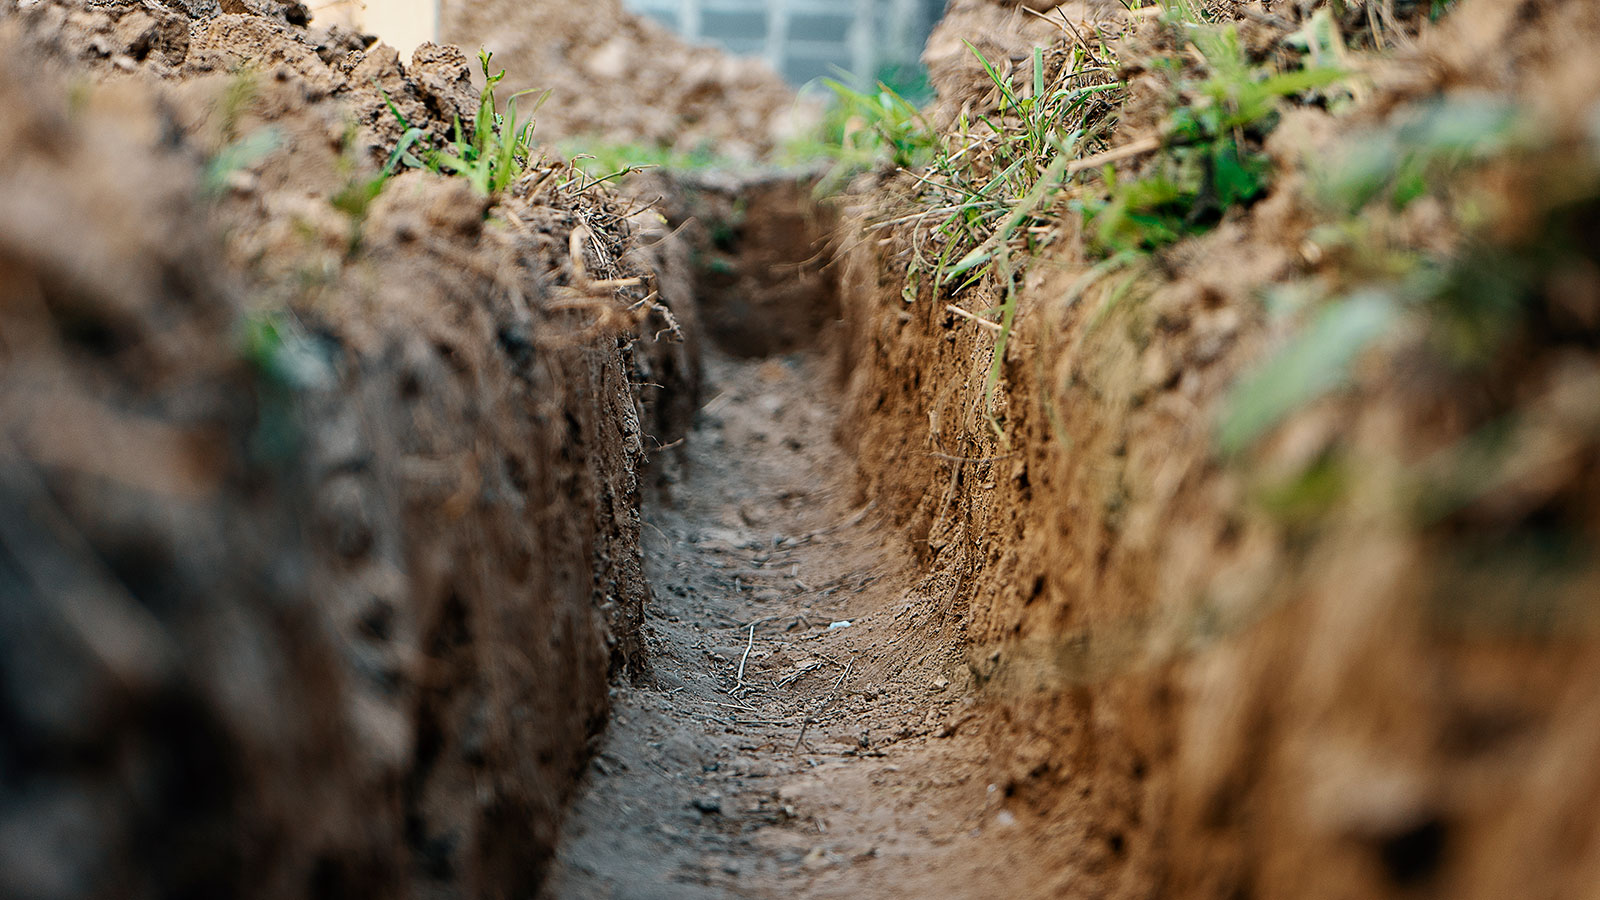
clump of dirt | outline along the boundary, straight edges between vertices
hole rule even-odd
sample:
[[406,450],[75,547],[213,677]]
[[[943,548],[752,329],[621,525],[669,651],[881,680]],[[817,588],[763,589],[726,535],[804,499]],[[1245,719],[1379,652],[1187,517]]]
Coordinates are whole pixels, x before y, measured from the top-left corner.
[[[902,277],[914,260],[913,224],[869,232],[894,238],[855,242],[846,256],[844,294],[854,368],[846,417],[871,498],[909,528],[920,564],[963,596],[970,671],[1000,715],[991,733],[994,779],[1037,825],[1063,834],[1041,865],[1058,874],[1040,894],[1233,896],[1584,895],[1596,873],[1595,777],[1578,760],[1591,758],[1597,717],[1595,597],[1595,358],[1591,235],[1593,133],[1600,82],[1584,45],[1598,26],[1587,3],[1460,3],[1431,31],[1425,9],[1404,5],[1419,44],[1372,73],[1380,88],[1343,117],[1312,109],[1288,117],[1266,146],[1284,173],[1265,200],[1159,255],[1142,276],[1107,278],[1073,217],[1019,265],[1018,314],[992,399],[987,389],[995,332],[947,309],[948,298]],[[1515,293],[1527,317],[1507,321],[1486,360],[1467,366],[1440,349],[1438,333],[1472,342],[1468,314],[1429,306],[1440,327],[1405,318],[1331,396],[1307,404],[1246,451],[1219,451],[1219,424],[1237,401],[1237,386],[1285,345],[1285,285],[1324,296],[1378,284],[1383,260],[1319,227],[1327,205],[1315,178],[1349,143],[1485,95],[1529,111],[1541,147],[1478,173],[1493,205],[1478,235],[1433,202],[1362,221],[1390,247],[1426,247],[1475,284],[1490,276],[1470,261],[1522,259],[1534,268]],[[992,89],[984,73],[935,68],[949,103],[981,103]],[[1478,485],[1447,515],[1412,502],[1460,476]],[[1007,292],[991,277],[955,298],[967,310],[1000,309]],[[851,230],[918,211],[896,206],[858,209]],[[934,47],[964,36],[948,21]]]
[[[681,437],[694,404],[687,258],[650,211],[553,166],[535,169],[493,202],[457,180],[415,171],[375,180],[400,131],[391,101],[414,127],[440,135],[477,103],[462,52],[426,45],[404,66],[390,50],[226,2],[223,16],[136,2],[79,6],[48,1],[0,8],[0,370],[0,617],[0,892],[10,896],[524,895],[537,889],[588,741],[605,721],[608,676],[639,677],[649,670],[638,627],[648,593],[639,546],[641,483],[650,452]],[[61,71],[96,74],[69,91]]]
[[521,0],[448,0],[443,5],[441,32],[447,42],[490,50],[511,70],[507,86],[551,94],[540,113],[541,130],[550,135],[619,144],[645,144],[671,148],[686,154],[709,149],[725,159],[744,162],[759,161],[814,122],[816,111],[798,104],[793,91],[761,60],[732,57],[710,48],[687,44],[658,24],[624,11],[619,0],[578,4]]

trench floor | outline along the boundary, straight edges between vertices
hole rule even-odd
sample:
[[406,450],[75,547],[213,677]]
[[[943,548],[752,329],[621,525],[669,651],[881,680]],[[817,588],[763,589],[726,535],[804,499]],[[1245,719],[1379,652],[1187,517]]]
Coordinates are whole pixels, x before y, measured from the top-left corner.
[[646,628],[654,670],[648,686],[613,688],[613,717],[566,825],[545,894],[546,900],[811,897],[868,898],[1042,896],[1044,882],[1030,865],[1039,836],[989,781],[981,735],[983,709],[972,702],[960,641],[959,590],[917,578],[909,546],[872,504],[860,502],[852,461],[833,439],[839,420],[830,365],[815,354],[739,361],[712,354],[707,360],[707,401],[666,488],[648,502],[644,540],[655,597]]

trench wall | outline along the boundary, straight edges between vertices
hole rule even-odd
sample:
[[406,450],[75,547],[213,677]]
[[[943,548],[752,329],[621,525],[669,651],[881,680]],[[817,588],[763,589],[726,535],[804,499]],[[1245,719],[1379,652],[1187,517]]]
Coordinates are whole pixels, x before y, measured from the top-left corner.
[[[458,179],[402,173],[363,206],[350,199],[399,138],[391,102],[416,126],[442,132],[477,103],[467,58],[457,49],[426,45],[410,61],[337,30],[307,29],[281,4],[226,14],[153,3],[58,4],[0,4],[0,635],[0,891],[7,897],[531,896],[537,890],[566,803],[606,714],[608,679],[648,676],[638,628],[647,594],[637,545],[642,474],[650,451],[681,436],[694,378],[684,263],[659,224],[603,190],[577,195],[535,175],[491,203]],[[589,286],[596,278],[642,278],[628,299]],[[658,289],[655,306],[627,313],[646,281]]]
[[[945,306],[993,310],[1004,298],[992,279],[954,297],[905,278],[920,247],[907,227],[873,227],[916,209],[880,202],[898,191],[875,186],[848,217],[841,241],[849,403],[839,434],[858,452],[865,493],[902,523],[928,578],[960,611],[970,687],[997,712],[989,731],[997,785],[1064,838],[1053,852],[1057,894],[1113,897],[1584,896],[1596,873],[1596,820],[1584,807],[1600,785],[1585,768],[1600,710],[1592,620],[1584,610],[1597,582],[1589,564],[1545,570],[1519,554],[1516,536],[1555,520],[1592,548],[1584,505],[1594,482],[1574,468],[1543,483],[1540,518],[1527,519],[1511,495],[1443,524],[1421,525],[1405,505],[1420,462],[1443,448],[1495,393],[1484,381],[1428,365],[1418,344],[1399,342],[1367,363],[1356,388],[1304,409],[1242,460],[1219,452],[1215,429],[1233,384],[1283,342],[1261,299],[1267,286],[1309,276],[1305,186],[1289,177],[1249,214],[1170,251],[1128,292],[1122,279],[1097,278],[1071,217],[1021,269],[1018,319],[992,400],[984,393],[996,339]],[[1460,4],[1454,50],[1434,54],[1439,92],[1465,82],[1516,93],[1546,27],[1567,32],[1593,20],[1570,4],[1526,4],[1519,24],[1492,4]],[[1559,335],[1546,356],[1515,356],[1515,395],[1532,421],[1551,422],[1569,459],[1590,458],[1589,413],[1563,420],[1556,397],[1582,395],[1595,383],[1595,360]],[[1335,502],[1283,507],[1282,488],[1330,457],[1356,475]],[[1005,18],[982,3],[963,3],[976,18],[951,16],[933,47],[972,37],[1004,59]],[[970,73],[934,66],[947,98],[982,103]],[[1294,171],[1305,149],[1285,129],[1269,149],[1284,171]],[[1588,68],[1564,77],[1574,96],[1597,88]],[[1043,33],[1010,37],[1018,60]],[[995,26],[980,37],[949,30],[978,20]]]

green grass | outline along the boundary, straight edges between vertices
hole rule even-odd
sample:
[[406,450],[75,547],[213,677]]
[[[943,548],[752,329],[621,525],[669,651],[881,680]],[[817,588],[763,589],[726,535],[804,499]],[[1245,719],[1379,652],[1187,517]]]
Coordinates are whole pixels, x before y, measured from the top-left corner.
[[611,180],[626,174],[651,169],[685,172],[714,170],[725,171],[745,168],[743,164],[718,154],[712,145],[704,144],[686,152],[667,146],[637,142],[620,144],[596,138],[578,138],[563,142],[559,148],[580,171],[594,179]]
[[936,293],[953,286],[953,293],[996,271],[996,265],[1011,255],[1014,241],[1040,221],[1068,180],[1068,165],[1086,151],[1102,146],[1109,121],[1105,114],[1123,90],[1114,79],[1081,84],[1084,69],[1109,70],[1105,60],[1078,48],[1053,80],[1047,79],[1045,49],[1035,47],[1025,87],[1018,87],[976,48],[968,47],[987,75],[999,100],[995,112],[957,119],[953,133],[946,137],[921,180],[921,198],[932,210],[919,218],[933,221],[928,242],[940,250],[931,260],[918,256],[912,268],[932,270],[929,281]]
[[250,169],[266,159],[281,145],[281,134],[272,126],[258,128],[248,133],[241,132],[241,124],[246,113],[259,95],[258,74],[251,69],[241,68],[232,72],[222,93],[212,105],[211,113],[220,147],[208,160],[204,168],[201,184],[204,195],[214,198],[224,193],[235,174]]
[[[1161,129],[1163,148],[1137,177],[1123,179],[1111,168],[1105,172],[1107,195],[1084,204],[1096,247],[1108,255],[1127,250],[1152,251],[1214,226],[1230,211],[1262,197],[1270,184],[1271,164],[1259,146],[1277,122],[1281,100],[1338,85],[1347,75],[1334,67],[1315,66],[1280,73],[1270,65],[1250,63],[1243,49],[1236,27],[1179,19],[1175,24],[1185,39],[1178,56],[1167,59],[1165,68],[1172,80],[1173,110]],[[1182,57],[1191,53],[1203,61],[1203,74],[1192,74]]]
[[[1246,450],[1296,410],[1349,383],[1350,366],[1369,345],[1404,324],[1412,352],[1461,378],[1482,377],[1508,355],[1569,340],[1592,341],[1594,336],[1551,316],[1552,293],[1564,275],[1600,267],[1600,254],[1582,238],[1600,218],[1600,132],[1584,143],[1544,131],[1534,118],[1501,101],[1469,96],[1425,101],[1390,112],[1383,125],[1356,133],[1308,163],[1308,178],[1322,223],[1311,232],[1311,242],[1333,260],[1328,277],[1304,282],[1293,290],[1301,296],[1286,313],[1303,320],[1282,349],[1240,380],[1225,407],[1218,431],[1219,447],[1228,454]],[[1422,203],[1425,220],[1435,223],[1424,238],[1406,224]]]
[[[922,205],[908,280],[938,298],[955,297],[984,278],[995,278],[1002,297],[999,306],[974,313],[998,324],[995,353],[986,382],[984,404],[991,409],[1017,313],[1015,280],[1042,235],[1063,215],[1082,214],[1090,249],[1121,268],[1136,264],[1138,257],[1215,226],[1230,211],[1257,201],[1270,187],[1271,167],[1261,147],[1287,98],[1312,97],[1339,84],[1347,75],[1334,68],[1302,62],[1288,72],[1248,59],[1234,26],[1207,24],[1183,4],[1169,6],[1168,25],[1177,37],[1177,50],[1154,67],[1169,80],[1170,112],[1149,152],[1125,155],[1140,162],[1092,165],[1099,155],[1135,144],[1140,135],[1110,139],[1129,91],[1113,74],[1121,69],[1110,42],[1079,41],[1068,48],[1035,48],[1028,63],[1007,71],[968,45],[993,88],[993,110],[957,120],[953,131],[918,157],[903,152],[895,162],[918,171],[917,201]],[[891,103],[874,119],[878,145],[899,148],[897,129],[909,116]]]
[[344,181],[343,185],[330,199],[331,206],[350,217],[350,234],[346,252],[353,255],[360,247],[364,226],[372,204],[382,192],[393,175],[398,161],[392,154],[389,162],[376,173],[371,173],[364,167],[359,155],[357,127],[353,121],[348,124],[342,140],[342,148],[338,163],[339,172]]
[[481,49],[478,56],[485,81],[478,108],[469,126],[456,119],[450,138],[434,146],[427,131],[413,126],[385,94],[385,100],[404,131],[385,168],[389,172],[399,165],[425,169],[439,174],[464,176],[478,193],[492,197],[507,188],[533,161],[533,134],[535,123],[531,117],[550,96],[547,90],[535,103],[527,119],[519,115],[517,107],[520,98],[536,92],[531,90],[518,92],[508,97],[502,113],[495,96],[495,89],[507,72],[491,73],[491,53]]
[[788,142],[777,154],[782,164],[802,166],[824,161],[829,167],[816,188],[819,196],[831,195],[842,189],[855,175],[884,165],[908,169],[926,165],[938,152],[940,138],[919,107],[886,82],[878,82],[871,91],[858,91],[838,79],[824,78],[818,81],[831,95],[822,121],[813,133]]
[[248,169],[263,161],[281,146],[281,138],[277,129],[269,126],[259,129],[230,141],[206,163],[202,180],[202,189],[206,195],[214,197],[223,194],[234,174]]
[[1070,165],[1089,151],[1103,146],[1112,119],[1109,113],[1125,87],[1113,79],[1084,76],[1113,69],[1108,49],[1103,43],[1097,53],[1076,46],[1061,63],[1054,78],[1048,76],[1046,49],[1035,47],[1021,87],[971,44],[967,46],[994,87],[997,103],[994,113],[959,119],[924,181],[926,199],[943,217],[929,235],[941,251],[929,262],[919,257],[912,263],[913,274],[930,267],[932,291],[937,297],[947,289],[954,295],[985,277],[996,277],[1002,292],[1001,306],[978,314],[998,321],[995,349],[985,381],[984,405],[996,434],[1004,441],[1004,427],[991,411],[1017,315],[1016,279],[1021,262],[1033,249],[1033,227],[1048,223],[1055,202],[1072,181]]
[[256,401],[256,421],[250,437],[250,453],[257,461],[270,464],[284,463],[296,455],[303,437],[297,416],[297,396],[304,391],[326,387],[337,377],[327,351],[308,335],[292,314],[284,312],[262,312],[248,315],[240,323],[237,344],[238,353],[255,375]]
[[756,161],[734,159],[718,153],[713,143],[703,144],[687,151],[669,145],[632,142],[619,143],[598,137],[579,137],[564,142],[560,148],[578,170],[599,183],[616,180],[645,169],[660,169],[672,172],[737,171],[774,167],[811,170],[824,165],[827,169],[817,193],[822,196],[834,194],[853,176],[881,165],[910,168],[926,164],[936,153],[940,140],[918,106],[932,95],[923,69],[885,68],[882,79],[870,90],[857,90],[839,79],[822,78],[813,83],[828,93],[822,119],[811,131],[790,139],[764,159]]
[[1464,97],[1430,102],[1397,114],[1386,126],[1365,132],[1358,141],[1347,142],[1335,156],[1311,171],[1316,198],[1334,213],[1351,217],[1372,203],[1380,203],[1399,211],[1425,195],[1440,193],[1463,170],[1513,151],[1535,137],[1515,108],[1505,101],[1479,97]]

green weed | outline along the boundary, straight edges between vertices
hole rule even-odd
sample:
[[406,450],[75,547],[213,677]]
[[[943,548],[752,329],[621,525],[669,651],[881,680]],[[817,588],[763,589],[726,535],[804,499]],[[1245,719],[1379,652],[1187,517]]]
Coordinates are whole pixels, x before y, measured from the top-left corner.
[[1290,527],[1314,527],[1346,496],[1357,475],[1339,453],[1330,450],[1312,462],[1301,471],[1279,483],[1262,485],[1258,490],[1258,502],[1281,523]]
[[205,168],[202,180],[202,189],[206,195],[215,197],[223,193],[234,175],[260,163],[280,146],[281,138],[276,128],[266,127],[231,141],[209,160]]
[[[1236,386],[1219,427],[1219,447],[1230,454],[1247,448],[1290,413],[1345,383],[1351,363],[1368,346],[1406,316],[1418,341],[1416,349],[1457,374],[1482,373],[1518,344],[1593,339],[1581,326],[1552,315],[1552,294],[1565,274],[1596,266],[1596,252],[1583,239],[1600,215],[1600,155],[1545,132],[1506,103],[1458,97],[1395,111],[1386,126],[1354,137],[1309,173],[1327,221],[1312,231],[1312,243],[1336,257],[1344,285],[1330,293],[1350,298],[1324,304],[1308,328]],[[1427,220],[1447,223],[1422,246],[1406,226],[1407,212],[1424,198],[1438,207]],[[1297,314],[1331,292],[1307,285],[1291,293],[1313,295],[1294,302]],[[1532,178],[1521,183],[1505,180],[1514,171]]]
[[257,76],[251,69],[242,68],[232,72],[221,94],[212,105],[211,115],[215,125],[215,138],[221,146],[208,160],[203,171],[201,185],[203,193],[211,198],[221,195],[235,175],[260,163],[280,146],[281,138],[277,129],[269,126],[257,129],[247,134],[241,134],[241,122],[260,91]]
[[[993,112],[958,120],[954,132],[941,140],[914,107],[886,86],[874,95],[858,94],[836,83],[843,109],[855,112],[859,157],[886,160],[912,172],[918,186],[916,199],[926,210],[913,216],[918,246],[907,276],[906,302],[915,302],[920,285],[928,285],[935,294],[955,293],[989,275],[996,276],[1004,292],[1001,306],[978,315],[997,325],[995,351],[985,385],[985,407],[991,407],[1017,313],[1015,277],[1039,224],[1046,221],[1060,191],[1070,183],[1069,166],[1083,148],[1097,146],[1120,84],[1102,74],[1112,71],[1105,57],[1077,47],[1060,55],[1054,78],[1047,73],[1047,50],[1037,47],[1021,85],[969,44],[969,49],[992,83],[997,101]],[[1003,435],[1000,423],[990,418],[997,433]],[[898,219],[878,223],[882,226],[906,221]]]
[[833,193],[854,175],[882,164],[909,169],[927,164],[939,150],[939,137],[919,108],[886,83],[880,82],[872,92],[858,91],[837,79],[825,78],[820,81],[833,95],[817,137],[806,141],[792,142],[783,152],[790,160],[827,159],[833,163],[817,189],[822,194]]
[[356,149],[357,141],[356,125],[352,122],[348,125],[342,141],[343,148],[338,164],[344,183],[343,187],[328,200],[333,207],[350,217],[351,227],[347,251],[353,254],[360,246],[363,227],[372,204],[383,191],[400,161],[392,155],[387,164],[376,173],[369,174],[364,170]]
[[247,316],[241,327],[240,352],[261,377],[275,385],[292,390],[304,390],[324,385],[333,375],[325,356],[293,317],[279,313],[259,313]]
[[711,170],[725,171],[743,168],[739,162],[718,154],[712,144],[703,144],[687,152],[663,145],[639,143],[613,143],[592,138],[567,141],[560,148],[579,170],[592,178],[610,180],[616,177],[612,173],[628,174],[654,168],[678,172],[706,171]]
[[1102,252],[1157,249],[1215,225],[1231,209],[1248,204],[1265,194],[1270,177],[1270,163],[1258,146],[1276,124],[1278,105],[1282,99],[1337,84],[1347,76],[1340,69],[1317,66],[1284,72],[1248,61],[1235,26],[1216,26],[1187,21],[1180,24],[1188,46],[1204,63],[1204,77],[1185,77],[1182,59],[1169,59],[1168,70],[1174,73],[1175,106],[1162,130],[1163,148],[1138,178],[1119,178],[1113,170],[1106,171],[1106,199],[1085,203],[1085,213],[1094,226],[1093,237]]
[[[1055,80],[1048,77],[1046,51],[1037,47],[1021,86],[969,44],[998,94],[997,112],[958,123],[958,148],[933,162],[929,190],[942,195],[947,216],[934,232],[945,246],[932,264],[935,290],[952,285],[956,291],[987,274],[998,275],[1006,297],[1000,308],[996,355],[986,382],[985,403],[991,402],[1015,316],[1013,246],[1020,236],[1026,244],[1037,225],[1047,222],[1058,198],[1068,191],[1079,196],[1073,206],[1085,216],[1092,245],[1114,259],[1153,250],[1214,225],[1227,211],[1258,199],[1266,190],[1271,171],[1259,143],[1275,124],[1281,99],[1332,85],[1346,76],[1339,70],[1319,66],[1284,72],[1249,62],[1235,27],[1203,25],[1185,4],[1176,4],[1169,12],[1183,40],[1179,55],[1166,63],[1173,82],[1173,106],[1152,161],[1137,177],[1120,177],[1111,165],[1100,169],[1105,188],[1098,196],[1073,187],[1072,178],[1105,143],[1104,136],[1126,91],[1115,79],[1081,77],[1094,70],[1114,71],[1116,61],[1107,46],[1090,55],[1080,43]],[[1202,61],[1197,74],[1186,76],[1191,56]],[[980,147],[982,165],[965,157]]]
[[887,87],[918,108],[924,107],[935,99],[936,93],[931,83],[928,70],[921,63],[891,63],[881,66],[875,75],[874,82]]
[[381,193],[391,173],[385,170],[371,177],[352,176],[343,188],[330,198],[330,203],[338,210],[345,213],[358,222],[364,221],[372,204]]
[[1513,107],[1503,101],[1478,98],[1457,98],[1429,103],[1398,117],[1392,123],[1347,142],[1331,162],[1312,171],[1317,198],[1335,213],[1348,216],[1379,200],[1398,211],[1424,195],[1441,193],[1459,172],[1511,151],[1531,140],[1531,132]]
[[923,181],[925,198],[933,206],[930,215],[944,217],[932,230],[932,238],[943,247],[932,266],[934,289],[940,290],[957,278],[955,292],[992,272],[997,261],[1010,254],[1013,242],[1041,221],[1069,180],[1069,166],[1085,149],[1097,146],[1108,120],[1110,101],[1123,86],[1114,80],[1084,83],[1086,70],[1108,70],[1105,60],[1076,47],[1053,82],[1047,80],[1045,49],[1033,50],[1027,88],[1019,88],[976,48],[968,45],[993,85],[1000,101],[994,114],[959,120],[954,134],[942,146]]
[[438,146],[430,146],[427,132],[413,126],[385,94],[385,99],[404,132],[385,168],[401,164],[442,174],[463,176],[481,195],[492,196],[507,188],[532,162],[534,121],[531,117],[549,97],[548,90],[541,96],[526,120],[518,115],[517,100],[535,91],[519,91],[507,99],[505,111],[501,113],[494,90],[507,72],[491,73],[491,52],[480,50],[478,57],[485,81],[478,109],[469,128],[458,119],[454,123],[451,137]]
[[232,71],[221,96],[216,102],[213,112],[216,119],[217,136],[224,142],[232,142],[239,138],[238,127],[245,113],[259,95],[258,73],[247,67],[242,67]]

